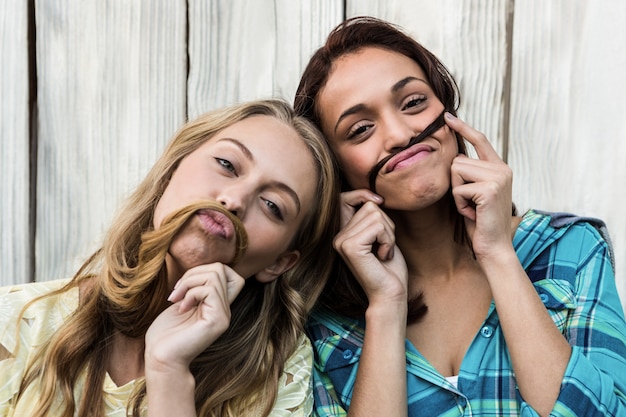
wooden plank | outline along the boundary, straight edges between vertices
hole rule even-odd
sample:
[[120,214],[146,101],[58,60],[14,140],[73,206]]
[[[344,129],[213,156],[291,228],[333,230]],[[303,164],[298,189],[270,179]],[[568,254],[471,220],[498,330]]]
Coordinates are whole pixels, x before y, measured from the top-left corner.
[[434,2],[430,0],[392,0],[388,1],[368,0],[347,0],[347,16],[369,15],[381,18],[401,26],[413,37],[437,56],[451,72],[459,85],[462,100],[459,113],[462,118],[486,135],[502,156],[505,148],[506,134],[505,124],[506,118],[505,83],[507,67],[507,19],[512,7],[512,1],[491,0],[478,2],[471,0],[446,0]]
[[105,2],[98,0],[73,1],[65,0],[36,0],[38,95],[40,126],[38,148],[36,275],[38,280],[47,280],[71,275],[82,262],[99,244],[121,200],[142,178],[164,148],[165,143],[186,118],[186,86],[187,64],[186,41],[186,1],[156,0],[136,2]]
[[208,110],[246,100],[275,97],[292,102],[299,78],[312,52],[320,46],[328,33],[343,17],[343,0],[324,0],[312,2],[295,2],[291,0],[237,0],[233,1],[221,0],[190,0],[189,5],[189,52],[190,68],[188,86],[188,108],[190,119]]
[[608,224],[617,257],[617,282],[623,302],[626,306],[626,218],[621,211],[626,205],[626,119],[621,97],[626,90],[626,79],[622,74],[626,61],[626,32],[623,28],[626,23],[626,4],[620,0],[570,2],[566,0],[534,1],[516,2],[514,27],[511,131],[511,156],[509,161],[515,173],[514,198],[521,209],[532,208],[566,211],[603,218]]
[[0,2],[0,80],[0,202],[0,278],[0,285],[28,282],[31,279],[29,233],[29,85],[27,34],[28,30],[28,17],[27,2],[23,1]]

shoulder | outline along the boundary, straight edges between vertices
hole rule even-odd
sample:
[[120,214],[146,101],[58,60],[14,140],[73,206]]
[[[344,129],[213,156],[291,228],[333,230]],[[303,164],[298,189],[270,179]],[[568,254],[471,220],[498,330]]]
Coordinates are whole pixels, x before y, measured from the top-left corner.
[[[17,332],[30,344],[36,343],[43,340],[51,335],[63,324],[65,320],[76,308],[78,301],[78,291],[74,288],[64,292],[45,296],[64,287],[70,280],[60,280],[14,285],[0,288],[0,323],[4,329],[0,334],[0,342],[7,350],[12,351],[16,345]],[[21,320],[17,321],[22,313]]]
[[611,250],[610,241],[603,237],[604,224],[601,220],[587,217],[582,217],[567,213],[551,213],[532,210],[525,214],[518,228],[514,241],[514,245],[521,263],[547,308],[557,310],[576,309],[579,297],[594,298],[602,288],[614,286],[614,274],[611,264]]
[[606,227],[603,221],[595,218],[578,216],[568,213],[555,213],[530,210],[523,217],[519,225],[514,238],[514,245],[522,264],[526,268],[534,264],[569,267],[575,270],[588,262],[591,258],[599,256],[613,264],[613,257],[611,244]]
[[284,371],[279,380],[277,398],[270,415],[288,415],[301,416],[310,415],[313,407],[313,400],[311,384],[311,380],[312,364],[313,358],[311,345],[308,339],[303,335],[299,339],[296,350],[286,362],[284,367]]

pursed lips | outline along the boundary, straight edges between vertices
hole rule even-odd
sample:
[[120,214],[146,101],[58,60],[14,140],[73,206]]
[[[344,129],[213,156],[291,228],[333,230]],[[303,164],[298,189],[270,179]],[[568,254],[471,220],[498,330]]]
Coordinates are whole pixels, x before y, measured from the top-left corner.
[[419,143],[397,154],[389,160],[386,166],[385,173],[389,173],[396,169],[398,165],[402,166],[402,162],[412,158],[417,155],[423,153],[431,153],[434,149],[430,146],[426,144]]
[[234,234],[234,226],[230,219],[224,214],[214,210],[200,210],[197,214],[204,230],[210,235],[216,235],[229,240]]

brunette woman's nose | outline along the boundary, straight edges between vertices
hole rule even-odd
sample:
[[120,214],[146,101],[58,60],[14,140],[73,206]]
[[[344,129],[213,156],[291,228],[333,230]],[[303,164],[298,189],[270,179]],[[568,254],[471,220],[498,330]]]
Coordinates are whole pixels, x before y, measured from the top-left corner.
[[407,124],[402,122],[398,120],[394,120],[385,126],[385,148],[389,153],[408,144],[410,140],[414,135],[413,131]]

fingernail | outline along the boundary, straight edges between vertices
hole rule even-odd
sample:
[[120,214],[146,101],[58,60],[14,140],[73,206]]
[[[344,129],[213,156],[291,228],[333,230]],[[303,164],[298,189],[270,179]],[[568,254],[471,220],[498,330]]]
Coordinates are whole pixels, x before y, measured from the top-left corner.
[[389,261],[393,259],[394,253],[394,249],[393,247],[389,250],[387,258],[388,262]]
[[373,194],[373,200],[376,200],[374,201],[381,203],[379,202],[383,202],[383,197],[379,196],[381,195]]
[[167,297],[167,301],[170,301],[170,303],[173,298],[174,291],[171,292],[173,293],[169,293],[171,294]]
[[445,112],[444,117],[450,120],[454,120],[457,118],[454,115],[449,112]]

